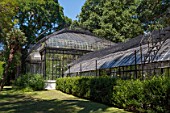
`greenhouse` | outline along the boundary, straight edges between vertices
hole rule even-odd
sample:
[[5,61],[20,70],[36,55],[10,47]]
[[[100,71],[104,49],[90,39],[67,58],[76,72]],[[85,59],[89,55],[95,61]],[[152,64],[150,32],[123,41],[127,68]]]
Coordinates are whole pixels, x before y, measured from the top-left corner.
[[124,79],[136,78],[140,78],[142,79],[148,77],[152,75],[156,75],[165,74],[170,75],[170,27],[168,27],[161,30],[150,32],[144,35],[141,35],[126,42],[122,43],[115,44],[108,48],[107,48],[90,53],[87,54],[83,56],[77,60],[69,64],[69,69],[65,72],[65,76],[78,76],[76,75],[83,76],[95,76],[106,75],[116,77],[120,77]]
[[29,53],[26,59],[26,72],[29,73],[37,74],[42,74],[46,80],[53,80],[57,78],[58,77],[62,77],[64,76],[64,72],[69,68],[68,64],[77,59],[81,56],[87,53],[96,51],[105,48],[107,48],[115,44],[110,41],[104,40],[106,39],[99,38],[95,36],[89,32],[81,29],[73,30],[65,28],[52,34],[45,37],[37,42],[34,46],[30,48]]

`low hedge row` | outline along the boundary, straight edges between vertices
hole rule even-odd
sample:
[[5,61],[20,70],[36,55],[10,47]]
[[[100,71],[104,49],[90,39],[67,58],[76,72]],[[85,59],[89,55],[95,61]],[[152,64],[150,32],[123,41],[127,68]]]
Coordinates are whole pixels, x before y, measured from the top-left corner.
[[76,96],[85,98],[90,99],[101,102],[106,103],[110,102],[110,98],[112,97],[113,88],[112,87],[115,82],[115,79],[112,79],[108,77],[68,77],[66,78],[58,78],[56,82],[56,89],[60,90],[66,93],[72,94]]
[[159,77],[154,77],[150,80],[141,81],[139,80],[116,80],[112,78],[108,77],[78,77],[58,78],[56,81],[56,89],[60,90],[66,93],[73,94],[73,95],[104,103],[109,104],[111,104],[120,108],[122,108],[126,109],[130,111],[141,112],[170,112],[169,105],[170,107],[170,77],[161,76]]

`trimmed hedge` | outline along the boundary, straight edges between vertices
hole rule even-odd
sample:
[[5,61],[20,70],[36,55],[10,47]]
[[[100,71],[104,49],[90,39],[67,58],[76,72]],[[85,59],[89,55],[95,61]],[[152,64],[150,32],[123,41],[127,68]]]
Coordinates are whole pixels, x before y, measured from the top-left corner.
[[125,80],[127,81],[122,80],[118,80],[116,83],[116,86],[114,86],[112,94],[113,94],[112,99],[112,104],[116,106],[121,108],[130,109],[130,111],[134,111],[141,106],[142,99],[144,98],[143,87],[144,89],[143,85],[145,85],[139,80]]
[[43,90],[45,85],[44,80],[42,75],[36,74],[26,74],[24,75],[19,77],[15,80],[14,85],[17,89],[28,89],[36,91],[39,90]]
[[130,110],[131,111],[150,112],[163,112],[170,111],[168,107],[169,106],[170,106],[170,98],[170,92],[169,94],[170,88],[170,79],[167,77],[154,77],[150,80],[141,81],[139,80],[126,80],[128,81],[118,80],[116,84],[116,85],[113,90],[112,104],[119,107]]
[[108,77],[75,77],[69,78],[71,77],[65,78],[58,78],[56,81],[56,89],[60,90],[66,93],[73,94],[73,95],[104,103],[107,104],[111,104],[120,108],[122,108],[126,109],[130,111],[139,112],[170,112],[169,105],[170,107],[170,77],[161,76],[159,77],[154,77],[150,80],[141,81],[139,80],[116,80],[112,78]]

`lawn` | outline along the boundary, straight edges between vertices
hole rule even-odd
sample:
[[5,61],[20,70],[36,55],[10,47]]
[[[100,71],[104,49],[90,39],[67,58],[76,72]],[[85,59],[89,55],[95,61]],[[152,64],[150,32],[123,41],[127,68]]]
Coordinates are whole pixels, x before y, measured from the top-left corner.
[[83,99],[78,98],[71,95],[66,94],[56,90],[42,91],[30,92],[26,92],[10,90],[6,90],[1,92],[0,93],[0,113],[127,113],[127,112],[121,109],[116,108],[107,106],[102,104],[93,102]]

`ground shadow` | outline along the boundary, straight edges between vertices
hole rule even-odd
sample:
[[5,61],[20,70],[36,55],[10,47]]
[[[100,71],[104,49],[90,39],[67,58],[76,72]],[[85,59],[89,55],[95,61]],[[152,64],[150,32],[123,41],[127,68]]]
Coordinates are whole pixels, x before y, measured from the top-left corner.
[[107,106],[93,102],[93,103],[89,101],[85,101],[75,100],[65,100],[63,101],[67,103],[66,107],[73,106],[77,106],[81,108],[83,108],[77,112],[79,113],[84,113],[97,112],[95,113],[104,112],[108,107]]
[[[26,96],[22,94],[11,94],[7,93],[6,95],[0,94],[0,112],[4,113],[8,112],[9,113],[85,113],[94,112],[99,113],[104,111],[109,107],[102,104],[100,104],[84,100],[59,100],[55,99],[49,100],[45,100],[33,98],[30,96]],[[118,111],[114,111],[113,113],[118,113]]]
[[18,113],[38,113],[36,112],[41,113],[63,113],[68,111],[72,109],[66,108],[64,107],[66,106],[60,106],[64,103],[62,101],[52,100],[45,100],[37,99],[29,97],[22,95],[11,95],[7,94],[9,95],[0,95],[1,100],[0,101],[0,112],[7,113],[5,112]]

